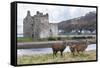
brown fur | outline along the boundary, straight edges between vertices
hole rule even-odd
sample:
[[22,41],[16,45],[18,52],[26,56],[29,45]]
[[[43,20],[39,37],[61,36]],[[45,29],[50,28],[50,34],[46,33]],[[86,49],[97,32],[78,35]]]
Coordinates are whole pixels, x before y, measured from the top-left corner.
[[80,42],[73,42],[69,44],[70,51],[71,51],[74,56],[76,51],[79,55],[80,52],[84,52],[88,46],[88,42],[86,41],[87,42],[83,41],[78,41]]
[[61,56],[63,56],[63,52],[66,47],[66,42],[62,42],[64,43],[56,43],[52,45],[53,55],[54,56],[55,55],[56,56],[58,55],[56,55],[58,51],[59,51],[61,52]]

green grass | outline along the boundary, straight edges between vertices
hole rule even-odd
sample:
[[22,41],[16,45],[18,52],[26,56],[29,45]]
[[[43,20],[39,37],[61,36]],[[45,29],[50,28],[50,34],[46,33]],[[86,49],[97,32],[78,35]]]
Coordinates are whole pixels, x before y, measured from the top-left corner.
[[27,55],[19,56],[17,58],[17,64],[20,64],[18,65],[23,64],[32,64],[45,63],[50,63],[63,62],[67,62],[80,61],[85,61],[92,60],[96,60],[96,51],[94,50],[90,50],[92,51],[86,51],[82,54],[74,56],[69,52],[65,52],[63,57],[60,56],[60,53],[57,54],[57,57],[54,57],[54,59],[52,53],[48,54],[41,54],[29,55],[31,56]]
[[81,39],[87,39],[94,40],[95,42],[96,36],[94,35],[89,35],[91,36],[87,35],[68,35],[64,37],[52,37],[44,38],[34,39],[30,37],[17,37],[17,41],[20,42],[29,42],[42,41],[54,41],[67,40],[81,40],[79,39],[83,40]]
[[32,42],[33,41],[31,37],[17,37],[17,41],[20,42]]

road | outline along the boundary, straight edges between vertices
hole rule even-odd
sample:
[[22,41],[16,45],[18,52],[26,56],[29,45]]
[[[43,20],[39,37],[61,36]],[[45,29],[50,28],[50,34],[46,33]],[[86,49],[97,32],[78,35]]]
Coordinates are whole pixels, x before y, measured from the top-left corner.
[[50,41],[46,42],[19,42],[17,43],[17,47],[18,49],[29,48],[47,48],[52,47],[50,46],[54,43],[62,43],[62,41]]
[[[35,48],[50,48],[52,44],[53,45],[55,43],[62,43],[64,41],[46,41],[44,42],[19,42],[17,43],[17,47],[18,49],[22,49]],[[65,42],[76,42],[76,40],[68,40]],[[92,42],[90,41],[91,43],[95,43],[92,41]]]

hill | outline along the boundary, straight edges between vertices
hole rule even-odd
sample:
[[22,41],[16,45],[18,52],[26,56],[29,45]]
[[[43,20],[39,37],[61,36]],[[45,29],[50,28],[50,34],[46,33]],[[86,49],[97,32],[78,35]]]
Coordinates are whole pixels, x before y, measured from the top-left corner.
[[58,29],[62,31],[62,33],[67,33],[65,32],[70,33],[73,31],[74,31],[79,34],[81,34],[83,30],[84,31],[90,31],[90,33],[96,32],[96,12],[92,11],[94,12],[90,12],[86,14],[85,15],[80,17],[67,20],[63,21],[58,23]]

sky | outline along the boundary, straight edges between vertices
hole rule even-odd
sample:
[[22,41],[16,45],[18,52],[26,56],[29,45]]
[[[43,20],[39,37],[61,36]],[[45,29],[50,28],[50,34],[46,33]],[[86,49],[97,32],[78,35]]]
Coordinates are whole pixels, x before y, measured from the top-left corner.
[[65,6],[51,5],[41,5],[37,4],[39,5],[35,4],[23,4],[19,3],[17,7],[18,7],[17,10],[17,15],[18,13],[17,20],[17,27],[18,25],[17,30],[18,28],[17,34],[22,34],[23,32],[23,20],[26,16],[27,15],[27,11],[29,10],[31,14],[31,16],[34,16],[35,15],[37,11],[42,12],[44,14],[48,13],[49,15],[49,22],[52,23],[60,23],[58,22],[62,21],[74,18],[78,17],[83,16],[87,13],[91,11],[96,11],[96,8],[84,7],[79,7],[69,6]]

